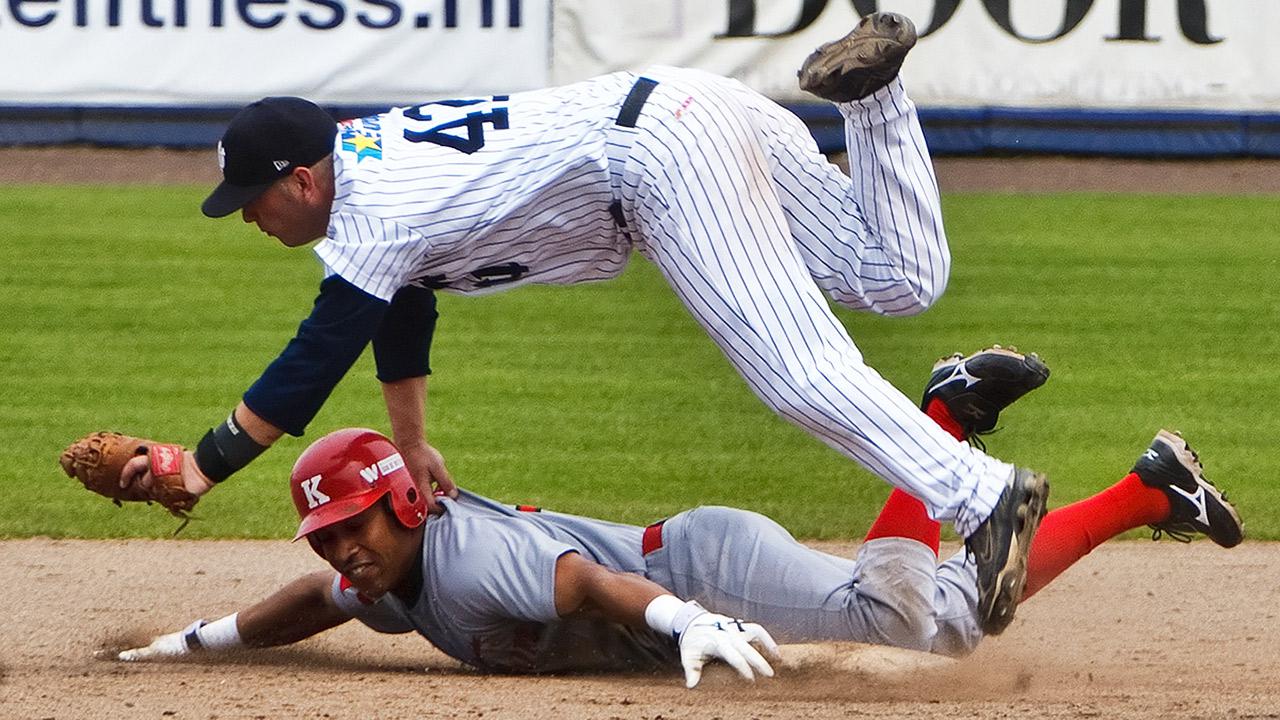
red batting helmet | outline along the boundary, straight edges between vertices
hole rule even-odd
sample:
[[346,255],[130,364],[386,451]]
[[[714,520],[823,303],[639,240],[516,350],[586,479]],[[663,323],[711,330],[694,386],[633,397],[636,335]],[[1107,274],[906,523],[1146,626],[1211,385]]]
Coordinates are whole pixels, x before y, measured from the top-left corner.
[[306,449],[294,465],[290,479],[292,497],[301,521],[294,541],[327,526],[349,518],[367,509],[384,496],[390,495],[393,514],[404,527],[415,528],[422,524],[426,516],[426,502],[405,465],[402,456],[390,440],[376,431],[361,427],[335,431],[317,440]]

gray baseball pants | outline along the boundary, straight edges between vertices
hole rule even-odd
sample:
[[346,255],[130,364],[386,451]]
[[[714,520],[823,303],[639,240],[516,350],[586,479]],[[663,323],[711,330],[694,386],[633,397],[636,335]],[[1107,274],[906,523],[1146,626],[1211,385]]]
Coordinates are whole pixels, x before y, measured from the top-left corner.
[[684,512],[647,531],[652,539],[646,541],[647,576],[681,598],[694,600],[715,612],[760,623],[781,643],[824,641],[849,641],[892,646],[953,656],[971,653],[983,636],[973,614],[977,603],[976,568],[961,552],[939,565],[931,548],[907,538],[879,538],[863,544],[852,560],[802,546],[781,525],[758,513],[709,505]]

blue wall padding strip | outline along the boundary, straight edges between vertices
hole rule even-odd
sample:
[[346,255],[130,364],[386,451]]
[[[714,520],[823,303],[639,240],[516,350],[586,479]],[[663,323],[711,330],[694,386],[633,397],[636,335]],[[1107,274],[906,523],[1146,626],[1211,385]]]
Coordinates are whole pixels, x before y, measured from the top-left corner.
[[[931,150],[935,155],[1048,154],[1167,157],[1280,157],[1280,113],[1083,110],[1079,109],[921,108],[920,119]],[[213,147],[236,107],[20,106],[0,106],[0,146],[80,144],[128,147]],[[826,102],[788,106],[806,122],[823,152],[844,150],[842,117]],[[329,108],[336,118],[358,117],[387,109],[383,106],[343,106]]]

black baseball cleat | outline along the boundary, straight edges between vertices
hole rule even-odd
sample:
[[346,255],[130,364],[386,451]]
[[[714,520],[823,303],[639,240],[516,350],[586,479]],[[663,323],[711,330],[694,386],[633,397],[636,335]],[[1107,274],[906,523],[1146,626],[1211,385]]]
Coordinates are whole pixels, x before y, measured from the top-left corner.
[[1027,559],[1033,537],[1046,511],[1049,488],[1046,476],[1026,469],[1017,468],[990,515],[965,541],[967,551],[976,562],[978,595],[977,618],[984,634],[997,635],[1004,631],[1012,621],[1018,604],[1022,598],[1026,583]]
[[1164,429],[1157,433],[1150,446],[1139,458],[1132,469],[1147,486],[1162,490],[1169,500],[1171,509],[1170,518],[1160,523],[1151,525],[1154,540],[1165,534],[1181,542],[1189,542],[1195,533],[1202,533],[1218,545],[1228,548],[1238,545],[1243,539],[1242,519],[1224,495],[1205,477],[1197,455],[1179,434]]
[[884,87],[897,76],[905,57],[917,40],[917,32],[912,22],[906,16],[889,12],[877,12],[862,18],[854,30],[841,39],[823,44],[806,59],[798,73],[800,88],[828,100],[839,103],[862,99]]
[[922,397],[921,409],[925,411],[934,399],[940,400],[947,408],[954,420],[960,424],[967,438],[991,431],[995,426],[1000,412],[1020,398],[1045,383],[1051,372],[1035,353],[1025,355],[1012,348],[996,345],[965,357],[958,353],[941,359],[934,364],[931,376]]

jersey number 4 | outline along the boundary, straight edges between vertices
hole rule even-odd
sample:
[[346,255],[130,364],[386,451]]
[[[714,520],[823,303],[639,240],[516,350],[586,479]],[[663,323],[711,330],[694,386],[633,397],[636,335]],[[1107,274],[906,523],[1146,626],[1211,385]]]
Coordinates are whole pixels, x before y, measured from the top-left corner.
[[417,121],[438,123],[424,130],[404,130],[404,138],[411,142],[428,142],[451,148],[467,154],[480,150],[485,144],[484,127],[487,123],[497,130],[509,128],[508,109],[504,106],[495,106],[486,111],[474,110],[449,120],[433,117],[430,111],[441,112],[432,106],[442,106],[448,108],[465,108],[483,103],[508,101],[508,96],[501,95],[488,99],[445,100],[405,109],[403,113],[406,118]]

